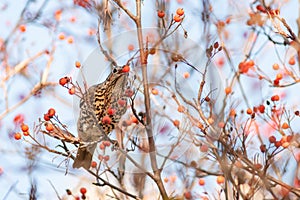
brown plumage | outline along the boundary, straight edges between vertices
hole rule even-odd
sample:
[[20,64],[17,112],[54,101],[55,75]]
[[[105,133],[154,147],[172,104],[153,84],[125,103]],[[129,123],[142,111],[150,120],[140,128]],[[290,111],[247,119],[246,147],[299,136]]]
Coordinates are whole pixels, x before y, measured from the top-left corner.
[[[79,138],[84,142],[91,142],[86,146],[80,145],[75,159],[73,164],[73,168],[77,168],[84,167],[85,169],[89,169],[91,164],[93,155],[98,141],[100,137],[104,134],[108,135],[115,127],[118,123],[123,114],[126,112],[127,102],[124,92],[128,77],[128,72],[123,72],[122,67],[117,67],[119,68],[114,68],[105,81],[99,84],[90,87],[86,93],[85,93],[80,101],[80,112],[78,121],[77,125],[78,133]],[[111,123],[107,123],[110,119]]]

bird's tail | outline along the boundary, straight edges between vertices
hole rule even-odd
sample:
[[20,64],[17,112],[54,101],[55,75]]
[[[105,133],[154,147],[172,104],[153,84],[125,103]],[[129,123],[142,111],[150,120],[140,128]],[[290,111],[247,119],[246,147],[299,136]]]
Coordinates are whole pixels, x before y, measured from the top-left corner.
[[96,144],[93,144],[87,147],[82,147],[82,145],[79,146],[76,157],[73,164],[73,168],[78,168],[82,167],[86,169],[86,170],[90,170],[89,169],[91,165],[93,154],[95,150],[96,146]]

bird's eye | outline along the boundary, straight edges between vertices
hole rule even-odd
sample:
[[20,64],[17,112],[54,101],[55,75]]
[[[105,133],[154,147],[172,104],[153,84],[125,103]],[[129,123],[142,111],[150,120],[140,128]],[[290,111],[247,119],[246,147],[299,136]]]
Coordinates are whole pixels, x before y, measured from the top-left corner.
[[117,73],[118,70],[115,68],[113,69],[113,73]]

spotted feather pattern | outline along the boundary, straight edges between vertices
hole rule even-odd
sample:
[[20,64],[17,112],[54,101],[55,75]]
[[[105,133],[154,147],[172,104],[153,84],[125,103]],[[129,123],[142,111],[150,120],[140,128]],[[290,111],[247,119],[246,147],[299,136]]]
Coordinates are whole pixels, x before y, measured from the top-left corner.
[[[78,121],[77,126],[78,130],[78,134],[81,140],[85,142],[93,142],[98,140],[102,134],[109,134],[115,127],[119,122],[122,116],[126,111],[127,105],[127,101],[124,95],[124,93],[128,77],[128,73],[122,73],[122,68],[119,68],[110,73],[110,74],[104,82],[90,87],[83,97],[80,101],[80,112]],[[85,167],[83,168],[89,169],[93,154],[96,147],[96,143],[83,148],[79,147],[76,158],[73,165],[74,168]],[[103,117],[109,116],[111,123],[103,123]],[[108,109],[114,109],[114,114],[108,113]],[[98,129],[97,123],[102,128]],[[124,101],[120,104],[120,100]]]

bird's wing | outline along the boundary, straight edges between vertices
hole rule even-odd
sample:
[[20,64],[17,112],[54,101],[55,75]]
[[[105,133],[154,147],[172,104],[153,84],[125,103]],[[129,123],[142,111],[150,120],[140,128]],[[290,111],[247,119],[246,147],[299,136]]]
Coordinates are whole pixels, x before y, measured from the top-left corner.
[[97,87],[97,85],[95,85],[90,87],[86,93],[85,93],[80,101],[80,111],[78,120],[77,124],[78,134],[81,140],[85,142],[91,142],[97,140],[98,140],[101,135],[101,131],[99,126],[97,126],[98,122],[96,116],[94,112],[94,108],[93,103],[95,91]]

